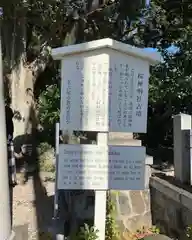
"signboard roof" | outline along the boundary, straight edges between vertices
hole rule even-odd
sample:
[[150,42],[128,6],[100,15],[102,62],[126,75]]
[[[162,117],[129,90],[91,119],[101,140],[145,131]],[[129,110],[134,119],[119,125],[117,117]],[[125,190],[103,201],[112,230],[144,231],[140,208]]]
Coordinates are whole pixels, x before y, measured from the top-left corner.
[[155,64],[160,62],[161,61],[161,57],[160,53],[156,52],[150,52],[150,53],[144,49],[139,48],[108,38],[104,38],[106,39],[102,39],[84,43],[80,44],[71,45],[63,47],[52,49],[52,55],[53,59],[57,60],[61,60],[63,57],[71,55],[79,54],[85,52],[97,50],[103,48],[109,48],[130,56],[137,57],[143,59],[147,61],[151,64]]

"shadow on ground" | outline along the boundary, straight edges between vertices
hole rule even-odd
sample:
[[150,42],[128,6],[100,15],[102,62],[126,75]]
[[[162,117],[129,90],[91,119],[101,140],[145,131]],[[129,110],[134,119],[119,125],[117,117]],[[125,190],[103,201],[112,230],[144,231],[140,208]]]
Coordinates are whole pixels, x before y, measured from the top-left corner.
[[43,184],[38,171],[36,171],[33,175],[33,184],[35,199],[33,203],[36,210],[37,224],[38,230],[38,234],[39,240],[44,239],[43,237],[43,233],[48,233],[52,224],[53,210],[54,196],[48,196],[47,193],[45,186]]

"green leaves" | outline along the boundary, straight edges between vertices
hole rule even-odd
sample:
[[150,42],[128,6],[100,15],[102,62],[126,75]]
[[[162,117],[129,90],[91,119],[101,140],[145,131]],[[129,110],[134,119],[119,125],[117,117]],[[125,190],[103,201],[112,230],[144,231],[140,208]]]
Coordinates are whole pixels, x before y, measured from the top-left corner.
[[29,64],[35,60],[41,52],[42,46],[46,45],[53,48],[67,44],[73,44],[106,37],[109,37],[124,41],[129,32],[132,23],[139,15],[139,9],[143,6],[144,2],[143,0],[137,0],[133,1],[129,0],[107,0],[99,2],[94,0],[30,0],[12,0],[8,1],[2,0],[2,5],[4,12],[3,30],[4,40],[4,52],[6,56],[6,60],[10,65],[16,60],[10,58],[18,58],[14,53],[24,42],[25,46],[22,48],[20,47],[19,57],[22,55],[22,51],[26,52],[27,62]]
[[106,221],[105,238],[107,240],[115,240],[119,239],[119,230],[116,221],[116,204],[112,199],[112,195],[110,194],[114,194],[116,193],[108,192],[107,195],[106,216]]
[[98,230],[93,227],[89,227],[89,225],[88,224],[84,224],[84,225],[85,226],[80,228],[80,232],[77,237],[76,240],[97,240],[98,238]]
[[[178,1],[160,0],[151,0],[149,7],[143,10],[143,19],[139,20],[136,25],[138,29],[136,36],[138,42],[141,46],[154,47],[160,51],[164,59],[163,63],[151,68],[151,73],[149,89],[149,104],[151,111],[149,111],[149,122],[148,133],[149,137],[148,142],[157,142],[156,148],[160,144],[165,144],[165,140],[172,129],[172,121],[171,116],[180,112],[191,113],[192,111],[191,103],[192,99],[192,74],[191,70],[192,62],[192,12],[191,3],[188,1],[176,0]],[[172,52],[168,51],[169,46],[177,48]],[[157,132],[155,135],[149,133]]]
[[46,125],[52,126],[53,125],[57,122],[59,121],[59,117],[60,111],[59,112],[60,104],[60,94],[58,86],[55,84],[56,85],[51,85],[46,88],[39,96],[38,109],[40,120],[40,122]]
[[[192,93],[192,83],[191,85],[192,74],[190,69],[192,65],[192,11],[189,2],[180,0],[172,2],[167,0],[160,1],[156,0],[152,0],[150,6],[143,11],[144,24],[139,21],[138,25],[139,31],[139,35],[142,45],[148,46],[157,47],[164,57],[164,62],[158,66],[152,68],[152,73],[150,81],[150,101],[154,102],[157,101],[165,102],[169,100],[173,102],[177,99],[177,101],[181,102]],[[171,46],[177,47],[177,51],[171,54],[166,49]]]

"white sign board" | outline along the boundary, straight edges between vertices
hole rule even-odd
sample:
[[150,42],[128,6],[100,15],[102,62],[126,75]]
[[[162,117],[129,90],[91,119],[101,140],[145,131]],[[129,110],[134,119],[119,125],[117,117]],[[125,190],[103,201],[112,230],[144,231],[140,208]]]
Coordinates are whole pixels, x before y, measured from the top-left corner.
[[145,163],[145,147],[108,146],[108,132],[146,132],[147,122],[148,89],[149,69],[149,65],[160,61],[160,54],[148,53],[141,49],[119,42],[107,38],[86,43],[53,49],[52,54],[53,58],[62,61],[62,65],[60,129],[64,131],[94,131],[98,132],[98,145],[60,145],[59,150],[57,178],[56,185],[57,189],[79,189],[96,190],[95,199],[95,213],[94,224],[99,231],[98,236],[100,240],[105,240],[106,198],[106,189],[129,190],[140,190],[144,189],[145,181],[144,177]]
[[128,132],[146,132],[147,120],[148,92],[149,64],[147,61],[120,53],[111,49],[97,50],[94,54],[90,52],[73,56],[67,56],[62,62],[62,75],[61,98],[61,112],[60,125],[61,129],[73,130],[94,131]]
[[145,158],[146,155],[144,147],[140,147],[136,146],[135,147],[113,146],[108,147],[95,145],[65,145],[61,144],[59,149],[58,182],[58,189],[84,189],[105,190],[109,189],[126,190],[140,190],[144,189],[144,180]]

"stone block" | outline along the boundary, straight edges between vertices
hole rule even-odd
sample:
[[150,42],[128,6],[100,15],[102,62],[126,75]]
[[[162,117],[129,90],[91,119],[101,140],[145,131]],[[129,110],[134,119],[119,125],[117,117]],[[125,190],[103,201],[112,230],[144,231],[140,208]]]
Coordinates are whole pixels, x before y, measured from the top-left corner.
[[158,234],[159,235],[155,235],[147,236],[141,239],[144,240],[170,240],[172,239],[164,235]]
[[128,218],[126,222],[126,228],[131,232],[135,232],[139,229],[140,229],[142,225],[140,225],[141,217],[142,216],[138,215],[131,218]]
[[152,226],[152,222],[151,211],[146,212],[144,215],[143,215],[141,219],[142,219],[143,225],[143,226],[150,227]]
[[151,222],[150,201],[150,194],[149,190],[144,190],[146,191],[120,191],[117,196],[116,194],[117,204],[117,214],[116,219],[117,223],[120,228],[122,234],[122,229],[126,229],[128,231],[133,232],[137,230],[142,228],[143,226],[150,227],[151,227]]
[[153,222],[155,225],[162,220],[164,221],[165,217],[165,208],[163,208],[159,205],[157,203],[153,202],[152,205],[151,213],[152,215]]
[[181,196],[181,199],[180,199],[183,206],[185,206],[187,208],[191,211],[192,211],[192,193],[188,192],[183,190],[180,196]]
[[133,139],[133,133],[118,132],[109,132],[109,140],[118,139]]
[[133,139],[133,133],[124,133],[114,132],[110,132],[109,134],[109,138],[108,143],[111,145],[118,145],[135,146],[140,146],[142,145],[141,140]]
[[125,230],[126,228],[124,223],[122,219],[116,219],[116,223],[120,232],[121,233],[125,232]]
[[183,207],[185,208],[182,208],[182,213],[181,211],[183,223],[184,227],[188,226],[192,224],[192,211],[191,211],[187,208]]
[[183,130],[187,130],[191,129],[191,116],[186,114],[180,114],[175,116],[174,117],[174,129],[173,127],[174,133],[174,159],[175,175],[176,179],[182,182],[182,183],[186,182],[190,182],[190,175],[189,170],[190,172],[189,164],[189,160],[188,153],[186,156],[186,149],[185,144],[186,146],[185,139],[186,141],[185,134],[183,136]]
[[126,224],[125,222],[126,226],[126,229],[131,232],[135,232],[140,229],[144,227],[148,228],[151,227],[151,216],[150,212],[149,212],[142,215],[137,215],[133,217],[127,219]]
[[146,212],[150,211],[151,206],[149,205],[151,205],[150,200],[150,194],[149,190],[145,190],[141,192],[142,196],[145,206],[145,210]]
[[180,206],[175,205],[170,202],[166,208],[165,215],[165,219],[169,224],[169,228],[174,228],[179,229],[180,226],[181,228],[181,211],[179,207]]
[[128,194],[127,196],[126,191],[122,192],[124,191],[120,191],[118,195],[118,207],[117,209],[119,210],[119,214],[122,215],[124,215],[129,216],[131,213],[131,203],[129,201]]
[[147,165],[145,165],[145,189],[149,189],[149,185],[150,179],[152,172],[151,166]]
[[192,194],[164,180],[160,179],[156,177],[157,178],[152,178],[152,184],[150,184],[151,188],[151,200],[153,224],[161,226],[161,229],[164,228],[165,232],[170,234],[170,235],[178,238],[179,239],[183,239],[182,237],[185,231],[186,226],[190,225],[192,222]]
[[172,199],[174,199],[174,201],[180,202],[180,193],[182,190],[166,181],[162,179],[156,177],[152,177],[150,180],[150,185],[152,188],[157,190],[166,196]]
[[138,214],[143,214],[145,210],[145,206],[144,201],[141,194],[141,191],[130,191],[130,193],[129,193],[132,205],[132,207],[133,213]]

